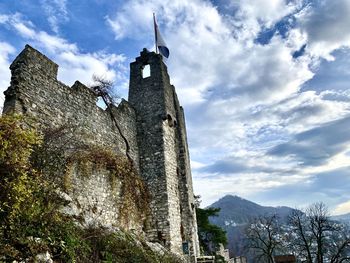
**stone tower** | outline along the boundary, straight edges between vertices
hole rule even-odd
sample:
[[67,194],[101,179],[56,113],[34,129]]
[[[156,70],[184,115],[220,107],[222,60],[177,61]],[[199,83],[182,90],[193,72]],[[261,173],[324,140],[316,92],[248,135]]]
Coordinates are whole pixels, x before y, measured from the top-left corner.
[[148,236],[151,241],[161,242],[173,252],[197,257],[199,250],[193,192],[186,132],[183,109],[180,105],[173,85],[171,85],[166,65],[163,63],[161,55],[148,51],[144,49],[134,63],[130,63],[130,73],[129,102],[136,111],[137,138],[139,151],[141,176],[146,180],[152,196],[151,209],[153,214],[147,232]]

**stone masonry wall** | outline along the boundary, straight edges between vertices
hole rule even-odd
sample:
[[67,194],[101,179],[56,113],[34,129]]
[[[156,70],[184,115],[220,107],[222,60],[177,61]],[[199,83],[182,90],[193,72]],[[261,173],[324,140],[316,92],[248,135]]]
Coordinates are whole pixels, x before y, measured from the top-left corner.
[[[164,93],[163,87],[164,83],[161,73],[160,64],[152,60],[161,59],[157,57],[147,57],[147,50],[142,57],[137,59],[136,62],[130,64],[130,78],[129,101],[136,111],[137,117],[137,129],[140,160],[140,169],[141,175],[147,183],[152,194],[151,208],[153,215],[151,219],[151,226],[147,233],[150,240],[159,242],[170,248],[170,218],[168,206],[168,197],[167,179],[165,169],[169,162],[165,163],[163,133],[163,119],[166,119]],[[151,76],[147,78],[142,78],[142,69],[145,64],[150,64],[151,68]],[[176,252],[180,253],[179,248],[181,244],[177,244],[177,248]]]
[[[130,153],[134,166],[148,187],[151,199],[149,204],[151,212],[149,224],[145,224],[145,212],[149,209],[136,209],[136,204],[128,214],[128,222],[121,226],[122,216],[120,208],[123,207],[123,181],[118,179],[111,182],[111,173],[102,167],[92,167],[88,174],[84,173],[76,162],[62,177],[70,184],[62,194],[70,204],[64,208],[65,212],[81,218],[84,225],[120,226],[139,231],[145,231],[149,240],[160,243],[179,255],[189,254],[186,258],[191,262],[195,262],[194,257],[199,255],[199,249],[190,164],[186,133],[184,114],[177,97],[175,89],[171,84],[167,69],[160,55],[144,49],[136,61],[130,64],[130,77],[129,102],[123,100],[118,107],[113,106],[111,110],[130,146]],[[109,112],[100,108],[96,104],[97,97],[93,91],[77,81],[71,88],[57,80],[58,65],[39,52],[27,45],[10,67],[12,73],[11,84],[5,94],[4,113],[14,112],[23,114],[41,130],[66,126],[71,132],[75,139],[85,144],[101,146],[118,154],[125,155],[126,145],[113,123]],[[151,75],[143,78],[142,71],[145,65],[150,65]]]
[[174,127],[170,127],[168,121],[163,122],[164,140],[164,160],[167,165],[165,170],[167,185],[168,200],[169,222],[169,239],[171,248],[182,253],[182,244],[183,240],[181,234],[181,216],[180,211],[179,188],[179,184],[177,174],[177,170],[178,168],[176,160],[177,154],[176,136]]
[[[77,81],[71,88],[57,80],[57,65],[39,52],[27,45],[24,49],[10,66],[12,75],[11,84],[5,94],[4,113],[14,112],[26,115],[40,130],[65,126],[70,129],[75,140],[80,141],[85,144],[101,146],[112,150],[117,154],[125,155],[125,144],[113,123],[108,112],[96,106],[97,97],[89,88]],[[112,206],[119,203],[119,187],[112,189],[108,180],[108,171],[95,171],[88,177],[82,178],[76,170],[72,175],[71,189],[68,193],[75,202],[71,206],[71,213],[79,213],[79,216],[85,216],[86,222],[105,226],[118,225],[118,205]],[[136,118],[134,110],[125,100],[120,105],[112,110],[131,148],[130,154],[137,169],[139,160],[136,136]],[[136,228],[135,224],[142,228],[142,222],[136,222],[129,227]],[[92,209],[84,209],[88,207]]]
[[[199,251],[194,205],[192,185],[187,144],[186,131],[184,125],[183,112],[179,105],[175,89],[170,83],[166,67],[160,55],[148,51],[144,49],[139,57],[130,66],[130,78],[129,101],[136,111],[137,117],[138,140],[140,159],[140,169],[141,175],[149,185],[153,199],[151,209],[154,215],[150,230],[148,233],[150,238],[155,241],[161,241],[173,251],[182,254],[184,245],[188,244],[190,248],[189,254],[193,256],[198,255]],[[150,65],[151,75],[143,79],[142,70],[145,65]]]
[[177,114],[176,117],[178,123],[177,128],[178,154],[179,169],[178,170],[180,196],[181,208],[182,226],[184,230],[184,238],[189,244],[190,255],[199,255],[200,253],[198,234],[197,224],[196,217],[195,204],[190,163],[189,151],[187,141],[187,136],[184,112],[182,107],[180,106],[174,87],[174,102]]
[[84,226],[96,225],[96,222],[106,227],[114,227],[118,226],[117,221],[120,205],[119,203],[120,199],[121,181],[112,184],[110,180],[110,172],[103,169],[93,169],[92,173],[88,175],[81,174],[77,166],[75,166],[67,177],[71,186],[69,190],[70,200],[69,204],[63,208],[63,212],[74,216],[82,218],[82,222],[79,222]]

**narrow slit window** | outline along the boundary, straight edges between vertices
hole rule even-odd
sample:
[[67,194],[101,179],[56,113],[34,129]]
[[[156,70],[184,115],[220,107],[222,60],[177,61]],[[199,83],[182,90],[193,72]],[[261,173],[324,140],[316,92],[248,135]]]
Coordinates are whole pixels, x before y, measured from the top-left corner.
[[150,65],[148,64],[146,65],[144,65],[142,69],[142,77],[145,78],[149,77],[151,76]]

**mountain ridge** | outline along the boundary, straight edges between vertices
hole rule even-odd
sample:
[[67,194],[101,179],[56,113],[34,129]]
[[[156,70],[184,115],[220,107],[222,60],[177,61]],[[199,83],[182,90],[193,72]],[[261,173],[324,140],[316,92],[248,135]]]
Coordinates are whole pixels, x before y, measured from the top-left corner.
[[242,224],[249,222],[253,218],[260,216],[275,214],[279,216],[284,221],[285,221],[289,213],[295,209],[285,206],[280,206],[276,207],[270,206],[263,206],[246,199],[240,197],[236,195],[226,195],[207,207],[220,208],[219,217],[212,217],[211,221],[215,224],[223,225],[225,220],[234,220],[235,223]]
[[263,206],[243,198],[236,195],[226,195],[207,207],[214,208],[221,208],[217,216],[209,218],[210,222],[224,229],[227,233],[228,243],[227,248],[229,249],[231,257],[236,256],[242,256],[246,255],[244,248],[244,231],[247,223],[257,217],[262,216],[277,215],[281,222],[286,222],[288,216],[294,209],[284,206],[275,207],[269,206]]
[[[282,224],[287,223],[289,214],[296,209],[285,206],[279,206],[275,207],[271,206],[263,206],[243,198],[236,195],[226,195],[207,207],[210,208],[221,208],[217,216],[209,218],[210,222],[223,228],[227,233],[228,243],[227,247],[230,251],[231,257],[236,256],[244,256],[247,254],[244,250],[244,231],[247,223],[257,217],[262,216],[267,216],[276,215]],[[337,216],[330,216],[331,219],[346,223],[350,223],[350,213]]]
[[337,215],[333,216],[331,216],[331,219],[345,223],[350,224],[350,213],[346,213],[346,214]]

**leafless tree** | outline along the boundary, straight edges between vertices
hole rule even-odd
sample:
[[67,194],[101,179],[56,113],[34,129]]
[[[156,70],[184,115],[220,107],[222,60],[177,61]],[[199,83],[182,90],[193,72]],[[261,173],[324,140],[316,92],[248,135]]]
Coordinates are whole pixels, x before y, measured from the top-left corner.
[[96,94],[101,97],[105,104],[113,122],[117,129],[125,144],[126,148],[126,154],[130,162],[133,163],[132,159],[130,155],[130,147],[129,143],[127,139],[123,133],[117,120],[114,114],[113,113],[111,106],[116,104],[116,98],[120,98],[114,93],[113,92],[113,88],[114,84],[113,81],[108,80],[102,77],[100,77],[95,75],[94,74],[93,79],[95,81],[96,85],[92,87]]
[[341,224],[337,226],[337,231],[334,232],[332,236],[332,241],[334,241],[327,244],[329,245],[328,250],[333,252],[330,258],[330,263],[337,263],[350,262],[350,236],[349,231],[345,226]]
[[324,254],[326,250],[327,246],[327,233],[335,230],[331,221],[330,223],[328,210],[324,203],[315,203],[309,207],[306,211],[308,218],[310,229],[311,231],[317,246],[316,253],[316,261],[319,263],[324,263]]
[[329,262],[334,263],[349,262],[350,244],[350,240],[349,231],[347,227],[330,219],[327,207],[324,203],[320,202],[311,205],[303,212],[296,210],[290,215],[289,221],[292,228],[290,239],[290,245],[301,257],[305,258],[307,263],[311,263],[315,262],[320,263]]
[[276,250],[280,249],[281,245],[280,235],[280,231],[278,223],[278,217],[275,215],[267,215],[265,216],[261,216],[253,220],[245,230],[246,236],[246,248],[254,253],[257,261],[262,262],[273,263],[274,259],[273,257],[276,251]]
[[279,225],[279,223],[276,216],[270,216],[260,217],[254,220],[246,229],[246,238],[247,242],[246,247],[256,254],[257,262],[265,262],[269,263],[273,262],[273,256],[277,254],[295,254],[302,262],[309,263],[339,263],[350,262],[350,235],[349,226],[332,220],[329,216],[328,209],[324,203],[315,203],[308,207],[305,211],[293,210],[289,217],[288,224]]
[[313,240],[310,231],[306,228],[307,220],[306,214],[299,210],[295,209],[289,216],[289,222],[292,230],[289,234],[289,241],[293,241],[288,244],[292,251],[299,251],[299,254],[301,257],[306,259],[306,262],[312,263],[312,246]]

